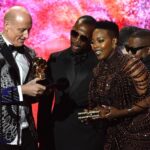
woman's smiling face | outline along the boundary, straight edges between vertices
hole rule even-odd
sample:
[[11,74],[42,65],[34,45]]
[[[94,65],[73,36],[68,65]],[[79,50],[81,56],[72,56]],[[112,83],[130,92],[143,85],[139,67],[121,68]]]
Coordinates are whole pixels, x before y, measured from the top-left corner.
[[92,48],[96,55],[99,60],[104,60],[108,58],[112,53],[114,50],[113,46],[116,42],[116,40],[114,37],[113,39],[111,35],[110,35],[108,30],[104,29],[102,29],[96,28],[93,33],[92,38],[92,42],[91,44]]

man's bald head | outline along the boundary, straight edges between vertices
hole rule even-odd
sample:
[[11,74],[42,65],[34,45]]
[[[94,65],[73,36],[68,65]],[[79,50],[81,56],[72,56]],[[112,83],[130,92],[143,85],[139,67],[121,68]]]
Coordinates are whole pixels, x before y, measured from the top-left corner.
[[32,19],[30,13],[24,7],[18,6],[13,6],[7,11],[4,17],[4,25],[3,36],[12,44],[16,46],[21,46],[25,43],[23,42],[28,38],[30,29],[31,29],[32,25]]
[[90,27],[90,29],[89,29],[91,33],[92,33],[94,29],[96,24],[96,20],[91,16],[87,15],[83,15],[85,16],[81,16],[80,19],[79,17],[74,26],[83,25]]
[[23,16],[24,18],[24,16],[29,17],[32,21],[31,16],[27,10],[28,9],[23,8],[25,7],[18,6],[14,6],[10,8],[5,14],[4,18],[4,22],[9,21],[21,20]]

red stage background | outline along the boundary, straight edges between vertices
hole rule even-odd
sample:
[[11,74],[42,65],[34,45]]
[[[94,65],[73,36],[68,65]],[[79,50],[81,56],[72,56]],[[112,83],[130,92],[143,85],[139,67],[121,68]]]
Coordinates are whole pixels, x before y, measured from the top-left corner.
[[[68,47],[70,43],[69,40],[69,32],[77,18],[83,15],[91,15],[97,19],[105,19],[114,21],[118,24],[120,28],[127,25],[132,25],[144,28],[150,29],[150,0],[73,0],[16,0],[0,0],[0,31],[2,30],[3,24],[3,16],[6,10],[10,7],[16,5],[20,5],[26,7],[30,11],[33,18],[33,27],[30,34],[30,37],[26,43],[30,47],[34,48],[38,56],[48,59],[49,55],[53,52],[62,50]],[[37,115],[38,104],[34,104],[33,109],[35,120]]]

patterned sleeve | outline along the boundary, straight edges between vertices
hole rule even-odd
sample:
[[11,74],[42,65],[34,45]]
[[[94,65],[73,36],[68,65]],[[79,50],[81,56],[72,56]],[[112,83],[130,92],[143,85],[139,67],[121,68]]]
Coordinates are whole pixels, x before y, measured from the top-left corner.
[[146,68],[144,64],[139,60],[136,58],[133,57],[129,59],[127,64],[126,65],[124,69],[125,71],[133,81],[135,87],[138,94],[141,95],[145,95],[148,89],[149,81],[149,73]]
[[16,103],[20,104],[22,102],[19,101],[19,97],[18,88],[16,87],[10,87],[6,88],[2,88],[1,90],[1,94],[0,103],[3,104],[18,104]]

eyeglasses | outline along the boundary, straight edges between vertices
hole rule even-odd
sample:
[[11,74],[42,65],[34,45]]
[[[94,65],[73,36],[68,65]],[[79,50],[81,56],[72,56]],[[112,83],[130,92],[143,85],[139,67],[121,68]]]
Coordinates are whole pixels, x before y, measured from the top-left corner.
[[84,35],[80,35],[77,31],[73,30],[71,30],[71,36],[74,38],[78,38],[76,37],[80,36],[80,40],[83,42],[87,42],[91,40],[90,39]]
[[136,54],[137,51],[142,49],[145,48],[150,47],[148,46],[144,46],[133,48],[135,47],[130,47],[127,45],[125,45],[126,50],[127,52],[131,51],[132,54]]

